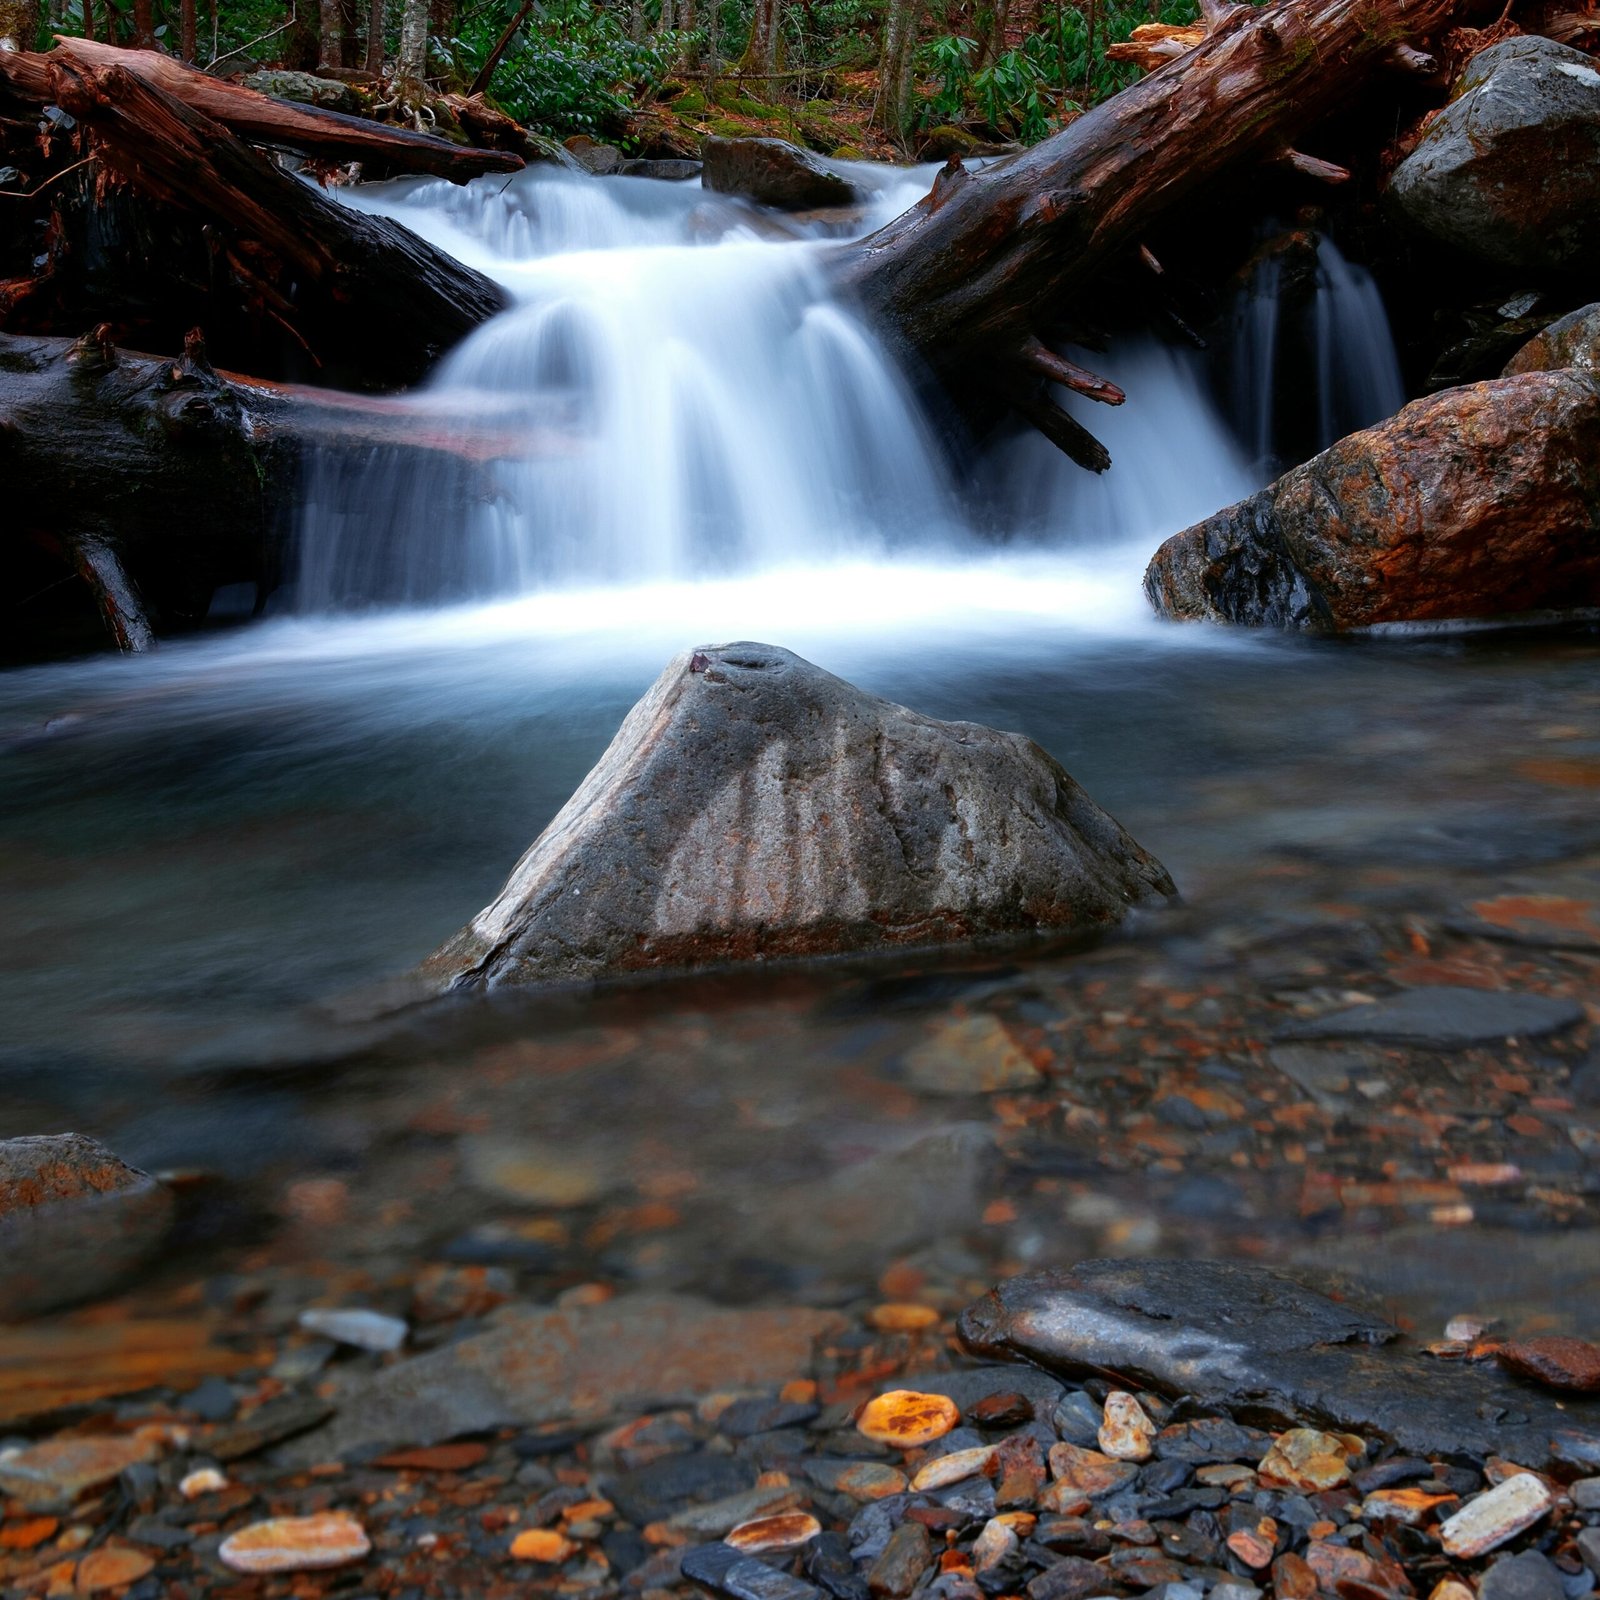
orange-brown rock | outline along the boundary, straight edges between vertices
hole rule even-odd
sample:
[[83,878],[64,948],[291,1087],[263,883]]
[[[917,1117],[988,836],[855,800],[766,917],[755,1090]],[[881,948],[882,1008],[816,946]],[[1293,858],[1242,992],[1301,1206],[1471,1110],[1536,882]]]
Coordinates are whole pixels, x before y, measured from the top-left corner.
[[1587,1393],[1600,1392],[1600,1347],[1581,1339],[1556,1335],[1509,1342],[1497,1348],[1496,1358],[1506,1369],[1552,1388]]
[[1410,404],[1389,420],[1345,438],[1265,489],[1166,541],[1146,572],[1145,590],[1156,610],[1174,619],[1222,621],[1336,633],[1392,623],[1478,618],[1600,605],[1600,378],[1571,369],[1531,373],[1450,389]]
[[168,1190],[149,1175],[127,1165],[101,1144],[80,1134],[68,1134],[0,1140],[0,1321],[29,1316],[107,1292],[136,1268],[160,1245],[171,1223],[174,1203]]
[[1553,323],[1531,339],[1517,351],[1503,369],[1502,377],[1528,372],[1574,367],[1592,374],[1600,371],[1600,302],[1585,306]]
[[876,1397],[864,1407],[857,1421],[857,1429],[868,1438],[904,1449],[911,1449],[930,1443],[953,1430],[960,1422],[959,1408],[945,1396],[908,1390],[894,1390]]

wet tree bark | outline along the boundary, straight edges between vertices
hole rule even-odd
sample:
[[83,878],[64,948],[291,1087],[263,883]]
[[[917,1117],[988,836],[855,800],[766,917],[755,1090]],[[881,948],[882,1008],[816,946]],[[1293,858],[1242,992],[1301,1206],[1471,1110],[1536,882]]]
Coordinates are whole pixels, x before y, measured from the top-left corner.
[[1062,385],[1115,403],[1091,373],[1064,377],[1049,346],[1109,272],[1137,272],[1145,233],[1175,206],[1223,176],[1275,162],[1328,181],[1344,178],[1343,170],[1296,153],[1292,142],[1386,69],[1417,72],[1426,59],[1407,47],[1441,28],[1458,0],[1291,0],[1263,9],[1204,0],[1208,35],[1203,42],[1032,149],[986,170],[969,172],[952,159],[920,204],[866,240],[836,249],[831,262],[836,280],[915,361],[956,397],[981,391],[1034,423],[1082,463],[1101,470],[1110,458],[1058,405],[1051,386]]

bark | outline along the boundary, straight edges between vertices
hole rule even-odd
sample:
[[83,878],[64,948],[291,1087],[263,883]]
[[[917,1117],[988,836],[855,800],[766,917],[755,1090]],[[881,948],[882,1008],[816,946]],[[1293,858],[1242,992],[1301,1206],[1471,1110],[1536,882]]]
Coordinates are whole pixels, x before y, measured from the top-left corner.
[[[340,0],[319,0],[319,69],[343,69],[343,23]],[[186,4],[192,4],[192,0],[186,0]]]
[[[1291,0],[1260,10],[1207,1],[1209,37],[1191,52],[1116,95],[1031,151],[982,171],[968,172],[953,158],[922,202],[872,237],[836,250],[831,260],[836,279],[903,350],[962,402],[980,389],[1051,433],[1075,458],[1104,456],[1084,444],[1078,424],[1068,428],[1048,386],[1061,380],[1039,364],[1039,341],[1053,338],[1109,272],[1136,271],[1145,234],[1181,201],[1191,201],[1219,179],[1269,163],[1297,162],[1291,143],[1389,66],[1404,65],[1395,48],[1431,34],[1449,18],[1458,0]],[[1343,175],[1323,162],[1324,178]]]
[[119,646],[130,650],[202,620],[216,588],[251,583],[262,598],[281,582],[305,454],[312,447],[362,459],[376,449],[427,451],[442,468],[459,473],[463,494],[484,492],[482,462],[527,447],[524,439],[481,429],[468,440],[453,432],[430,432],[404,402],[261,382],[212,369],[197,334],[189,337],[183,358],[163,359],[116,350],[102,328],[81,339],[0,337],[0,477],[8,486],[7,516],[0,528],[0,583],[37,549],[48,551],[63,576],[76,572]]
[[394,222],[340,205],[281,170],[223,128],[121,66],[92,68],[63,55],[52,67],[55,101],[91,130],[95,157],[152,201],[198,219],[238,282],[329,376],[382,389],[419,381],[446,349],[507,304],[500,288]]
[[133,20],[133,41],[136,47],[142,49],[155,49],[155,41],[153,0],[133,0],[132,8]]
[[[522,26],[533,7],[535,0],[524,0],[504,29],[468,88],[467,94],[469,98],[481,95],[487,88],[500,61],[509,47],[518,29]],[[634,0],[636,15],[641,15],[638,11],[638,0]]]
[[180,0],[180,52],[183,62],[193,65],[197,54],[197,29],[195,0]]
[[746,48],[739,64],[739,72],[747,78],[771,78],[778,70],[782,20],[782,0],[755,0],[750,33]]
[[378,78],[382,75],[385,57],[384,40],[384,0],[370,0],[368,14],[365,62],[365,70],[371,78]]
[[400,35],[392,87],[396,98],[406,108],[415,108],[421,105],[425,92],[426,59],[428,36],[428,0],[403,0]]
[[31,51],[35,46],[39,23],[39,6],[36,0],[0,0],[0,53]]
[[62,38],[50,54],[0,62],[0,79],[9,78],[14,89],[37,97],[51,63],[62,60],[86,67],[119,67],[250,142],[338,162],[363,161],[387,172],[420,172],[462,181],[486,172],[518,171],[524,162],[512,153],[457,146],[443,139],[317,107],[281,100],[218,80],[154,51],[130,51],[89,40]]
[[909,116],[913,65],[917,34],[918,0],[888,0],[879,72],[879,95],[876,121],[894,139],[903,140]]

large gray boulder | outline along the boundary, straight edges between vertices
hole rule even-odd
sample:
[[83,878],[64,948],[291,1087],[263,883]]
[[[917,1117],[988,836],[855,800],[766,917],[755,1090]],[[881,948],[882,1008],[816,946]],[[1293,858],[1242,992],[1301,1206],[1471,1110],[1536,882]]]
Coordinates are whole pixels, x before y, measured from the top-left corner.
[[808,150],[776,138],[725,138],[707,137],[702,148],[702,184],[708,190],[743,197],[777,209],[800,211],[855,205],[865,198],[853,183]]
[[1465,68],[1451,102],[1436,116],[1411,154],[1395,171],[1388,190],[1389,202],[1413,225],[1437,239],[1503,266],[1533,270],[1571,267],[1600,253],[1600,66],[1580,51],[1539,36],[1512,37],[1480,53]]
[[629,714],[605,755],[518,864],[498,898],[425,964],[424,973],[442,987],[583,980],[621,973],[950,941],[1029,930],[1094,928],[1176,893],[1166,872],[1039,747],[1021,735],[929,718],[869,695],[781,648],[745,642],[682,653]]
[[109,1292],[152,1255],[166,1237],[175,1211],[171,1192],[154,1177],[128,1165],[100,1143],[77,1133],[0,1140],[0,1323],[34,1315]]

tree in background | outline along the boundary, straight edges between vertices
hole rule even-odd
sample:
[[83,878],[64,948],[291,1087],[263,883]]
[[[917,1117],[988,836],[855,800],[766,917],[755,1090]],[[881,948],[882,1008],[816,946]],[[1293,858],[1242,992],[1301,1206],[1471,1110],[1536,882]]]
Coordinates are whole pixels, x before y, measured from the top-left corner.
[[0,0],[0,51],[25,51],[35,48],[40,25],[40,10],[37,0]]

